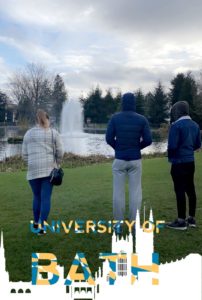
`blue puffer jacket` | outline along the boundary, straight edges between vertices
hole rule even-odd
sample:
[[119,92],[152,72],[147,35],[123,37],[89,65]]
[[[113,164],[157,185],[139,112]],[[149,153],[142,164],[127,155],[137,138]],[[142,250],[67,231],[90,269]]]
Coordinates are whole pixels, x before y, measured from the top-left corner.
[[191,118],[187,116],[188,117],[183,117],[178,119],[177,121],[172,124],[169,132],[168,147],[168,156],[169,162],[173,163],[174,164],[181,163],[185,163],[194,161],[194,151],[200,148],[201,146],[201,140],[200,129],[198,125],[198,124],[191,120]]
[[106,134],[106,140],[109,145],[115,150],[115,158],[128,161],[132,160],[136,160],[141,158],[141,154],[140,150],[148,146],[152,143],[151,133],[149,127],[147,119],[143,116],[135,112],[135,96],[131,93],[125,93],[122,98],[122,112],[113,115],[109,122]]

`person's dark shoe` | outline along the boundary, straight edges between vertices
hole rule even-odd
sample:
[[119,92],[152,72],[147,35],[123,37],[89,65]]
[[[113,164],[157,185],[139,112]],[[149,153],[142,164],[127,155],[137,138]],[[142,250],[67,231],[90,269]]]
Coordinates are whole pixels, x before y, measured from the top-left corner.
[[185,220],[181,219],[176,219],[175,221],[167,224],[166,226],[169,228],[179,230],[186,230],[187,228],[187,222],[186,224]]
[[40,230],[37,234],[40,236],[46,235],[46,231],[44,229],[40,229]]
[[194,218],[190,216],[187,218],[187,224],[189,227],[196,228],[196,222]]
[[38,223],[34,223],[33,227],[34,229],[38,229],[39,225]]

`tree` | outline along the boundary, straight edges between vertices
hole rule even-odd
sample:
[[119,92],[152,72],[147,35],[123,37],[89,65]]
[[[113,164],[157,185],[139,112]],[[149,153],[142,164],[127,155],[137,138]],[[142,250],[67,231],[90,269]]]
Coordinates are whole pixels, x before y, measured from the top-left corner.
[[60,119],[62,108],[64,103],[67,99],[67,91],[66,91],[64,82],[61,76],[57,74],[54,80],[53,91],[52,96],[53,100],[52,113],[55,117],[57,125],[58,124],[60,123]]
[[47,79],[44,79],[43,85],[41,85],[41,94],[39,98],[37,104],[36,102],[36,106],[37,110],[39,108],[44,110],[48,112],[49,115],[51,115],[53,106],[52,89],[52,82]]
[[14,98],[18,104],[18,119],[26,120],[30,123],[34,123],[36,110],[39,108],[42,108],[46,110],[50,113],[52,105],[52,81],[50,78],[50,76],[44,66],[39,65],[35,64],[28,64],[24,70],[15,73],[11,79],[10,84],[12,93]]
[[200,93],[199,93],[196,98],[194,102],[194,110],[192,112],[193,120],[198,123],[201,129],[202,129],[202,94]]
[[118,91],[117,95],[114,97],[114,100],[116,104],[116,112],[120,111],[121,109],[122,95],[121,91]]
[[148,92],[145,96],[145,115],[149,120],[149,114],[150,106],[150,102],[153,101],[153,94],[150,92]]
[[158,127],[163,123],[167,123],[168,113],[168,98],[160,82],[159,82],[153,94],[150,94],[149,105],[149,120],[152,125],[156,127]]
[[22,95],[20,100],[18,104],[17,111],[17,118],[21,123],[26,124],[33,124],[35,119],[35,111],[33,105],[33,103],[26,97]]
[[136,101],[136,112],[142,115],[146,114],[145,113],[145,98],[143,92],[142,93],[141,89],[138,89],[136,93],[135,91]]
[[198,81],[197,88],[198,92],[196,98],[194,100],[194,106],[193,104],[194,108],[192,114],[193,114],[193,118],[199,125],[202,130],[202,74],[200,74],[200,80]]
[[5,121],[6,111],[6,105],[8,101],[8,96],[4,93],[0,91],[0,122],[4,122]]
[[86,123],[87,119],[90,119],[92,123],[103,123],[103,105],[102,92],[98,85],[97,87],[90,92],[87,98],[84,99],[84,106],[83,104],[84,112],[84,117]]
[[101,90],[98,85],[96,88],[92,90],[86,98],[82,96],[80,97],[80,101],[83,105],[85,122],[90,119],[91,123],[107,123],[113,114],[121,109],[121,92],[118,92],[116,96],[114,98],[110,89],[106,90],[106,94],[103,98],[102,94],[102,90]]
[[186,75],[182,73],[178,74],[171,82],[172,87],[170,92],[170,96],[171,102],[172,105],[178,101],[186,101],[189,103],[190,109],[190,114],[193,118],[193,113],[195,110],[194,106],[196,102],[197,98],[197,85],[195,80],[190,71]]
[[182,92],[185,80],[185,75],[182,73],[178,73],[171,81],[171,86],[172,86],[170,90],[170,100],[172,105],[176,103],[177,101],[181,101],[182,99]]
[[113,114],[116,112],[117,108],[117,104],[116,99],[114,99],[110,89],[108,90],[107,91],[105,98],[104,96],[103,103],[103,123],[107,123]]
[[194,78],[191,74],[192,73],[188,73],[186,76],[184,83],[183,88],[181,92],[181,96],[182,100],[187,101],[189,103],[190,109],[190,115],[193,116],[194,106],[195,100],[196,102],[197,94],[197,86],[196,82]]

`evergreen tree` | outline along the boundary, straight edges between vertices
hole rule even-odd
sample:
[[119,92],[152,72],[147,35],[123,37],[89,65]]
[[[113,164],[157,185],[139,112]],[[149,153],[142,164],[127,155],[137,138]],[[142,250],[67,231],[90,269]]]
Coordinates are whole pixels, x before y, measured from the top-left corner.
[[91,119],[91,123],[103,123],[103,103],[102,92],[98,85],[97,87],[90,92],[88,96],[84,101],[84,107],[83,105],[84,111],[84,115],[85,123],[87,119]]
[[156,127],[159,127],[162,123],[166,123],[167,122],[168,114],[168,98],[160,82],[159,82],[157,88],[156,86],[155,90],[153,94],[150,94],[149,105],[149,120],[152,125]]
[[136,111],[138,114],[145,115],[145,98],[143,92],[140,90],[142,89],[138,89],[136,93],[135,91],[136,101]]
[[185,80],[185,75],[182,73],[180,73],[176,75],[174,79],[171,80],[171,84],[172,88],[170,90],[170,97],[171,105],[175,104],[177,101],[181,101],[182,92]]
[[104,104],[103,109],[104,107],[103,116],[103,123],[104,123],[108,122],[112,115],[116,112],[117,108],[117,104],[115,99],[114,99],[110,90],[111,89],[109,89],[106,94],[106,95],[103,100]]
[[111,117],[114,113],[121,110],[121,96],[122,98],[121,92],[118,92],[116,96],[114,98],[110,89],[107,90],[106,94],[103,98],[102,96],[102,92],[98,85],[96,88],[92,90],[86,98],[82,96],[80,97],[80,101],[83,105],[85,123],[89,118],[92,123],[107,123]]
[[152,100],[153,102],[153,94],[150,92],[148,92],[145,97],[145,115],[149,120],[149,116],[150,104]]
[[37,109],[39,108],[45,110],[50,116],[52,111],[53,106],[52,91],[52,83],[47,80],[44,80],[43,85],[43,86],[40,97],[37,104]]
[[181,92],[181,99],[188,102],[190,107],[190,112],[191,116],[193,116],[194,106],[195,100],[196,102],[197,94],[197,85],[195,81],[195,80],[191,74],[192,73],[188,73],[185,78],[185,79],[182,91]]
[[114,98],[114,100],[116,104],[116,108],[115,112],[117,112],[121,111],[121,108],[122,94],[120,90]]
[[186,101],[189,103],[190,109],[190,114],[193,118],[193,112],[195,111],[195,107],[194,106],[197,101],[197,85],[195,80],[191,73],[190,72],[185,75],[182,73],[178,74],[171,82],[172,87],[170,92],[170,96],[171,102],[172,105],[178,101]]
[[67,99],[67,91],[66,91],[64,82],[61,76],[57,74],[54,80],[54,83],[52,97],[53,101],[52,112],[53,116],[55,116],[56,122],[58,124],[60,123],[60,119],[62,108],[64,103]]
[[194,102],[194,109],[192,111],[192,116],[194,121],[198,123],[201,129],[202,129],[202,93],[199,93],[196,98]]
[[0,91],[0,122],[4,122],[5,120],[6,110],[6,106],[8,99],[7,95],[4,93]]
[[198,91],[197,95],[194,101],[194,108],[192,112],[193,118],[199,125],[202,130],[202,75],[201,73],[200,79],[197,85],[197,89]]

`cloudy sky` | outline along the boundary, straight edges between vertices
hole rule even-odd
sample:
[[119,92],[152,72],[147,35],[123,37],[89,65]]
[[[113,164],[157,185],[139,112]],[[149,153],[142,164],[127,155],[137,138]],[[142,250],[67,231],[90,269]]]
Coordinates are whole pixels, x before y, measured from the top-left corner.
[[202,67],[202,0],[197,0],[67,0],[0,0],[0,89],[6,89],[9,76],[17,69],[22,68],[28,63],[32,62],[44,64],[54,74],[62,74],[71,98],[79,96],[98,84],[105,90],[110,87],[115,90],[120,89],[124,92],[128,90],[133,91],[141,87],[144,91],[151,90],[160,79],[165,86],[169,86],[169,81],[176,73],[191,70],[198,72]]

